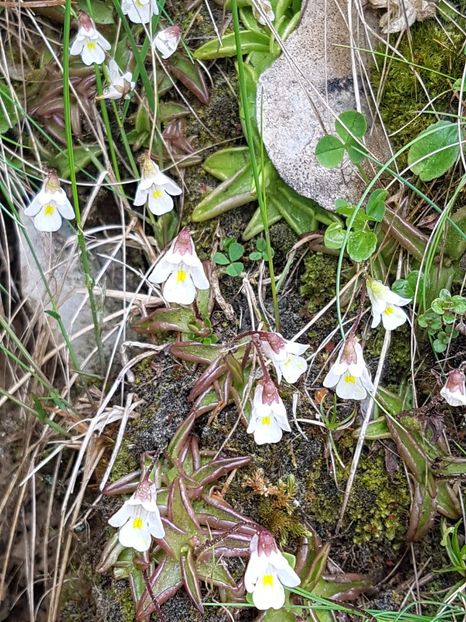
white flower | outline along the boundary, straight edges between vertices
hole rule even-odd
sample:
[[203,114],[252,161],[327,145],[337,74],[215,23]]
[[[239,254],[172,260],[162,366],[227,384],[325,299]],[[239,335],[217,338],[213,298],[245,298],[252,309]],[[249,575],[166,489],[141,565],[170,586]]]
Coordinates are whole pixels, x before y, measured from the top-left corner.
[[180,195],[182,191],[180,187],[170,178],[160,171],[158,165],[153,162],[146,153],[141,159],[141,179],[138,185],[135,198],[133,202],[135,206],[145,205],[147,201],[149,210],[154,214],[159,216],[171,211],[174,205],[172,196]]
[[378,326],[381,320],[383,325],[386,330],[393,330],[397,328],[407,321],[407,314],[399,307],[407,304],[412,300],[404,298],[393,292],[389,288],[379,281],[369,278],[367,281],[367,292],[372,305],[372,309],[373,319],[371,327],[374,328]]
[[130,21],[137,24],[146,24],[150,22],[152,17],[159,14],[159,9],[156,0],[122,0],[121,7],[123,14],[127,16]]
[[287,417],[286,409],[275,385],[269,377],[268,379],[259,381],[256,385],[249,424],[247,429],[247,433],[253,433],[255,442],[259,445],[280,442],[284,431],[291,431]]
[[167,28],[157,33],[152,43],[159,52],[163,59],[169,58],[177,49],[181,36],[181,30],[178,24]]
[[70,49],[70,55],[80,55],[84,64],[88,66],[94,63],[99,64],[103,63],[105,59],[105,51],[111,50],[111,45],[97,30],[91,18],[86,13],[80,13],[79,18],[79,26],[78,33]]
[[466,399],[465,376],[460,370],[452,370],[449,374],[446,382],[443,388],[441,389],[440,394],[446,401],[450,405],[455,407],[460,406],[466,406]]
[[132,75],[130,71],[123,74],[115,60],[111,59],[107,66],[107,72],[110,83],[103,91],[102,98],[115,100],[120,99],[123,97],[127,99],[130,91],[134,89],[135,83],[132,79]]
[[347,399],[362,400],[366,398],[368,392],[373,392],[374,388],[366,365],[364,361],[362,349],[359,343],[357,343],[354,337],[349,337],[340,352],[337,361],[332,365],[323,382],[324,387],[331,388],[335,388],[337,396],[343,399]]
[[285,604],[285,591],[283,586],[296,587],[300,584],[300,579],[278,548],[272,535],[264,530],[253,536],[250,545],[250,557],[245,574],[244,581],[247,592],[252,593],[253,603],[258,610],[279,609]]
[[168,250],[155,266],[148,278],[153,283],[165,283],[163,289],[163,296],[167,301],[186,305],[192,304],[196,296],[196,289],[203,290],[209,289],[209,282],[206,276],[202,263],[198,257],[189,231],[185,228],[177,236]]
[[59,180],[55,173],[50,173],[44,183],[38,194],[34,197],[24,213],[28,216],[34,217],[34,225],[39,231],[50,232],[56,231],[61,228],[62,218],[70,220],[75,217],[73,208],[65,192],[60,186]]
[[157,490],[155,484],[147,479],[142,481],[134,493],[112,517],[108,521],[111,526],[119,528],[119,541],[122,546],[135,549],[140,552],[146,551],[150,548],[152,536],[159,539],[165,536],[164,528],[160,517],[160,513],[156,503]]
[[287,341],[279,333],[265,332],[260,332],[260,338],[261,346],[266,356],[270,358],[275,367],[279,384],[283,375],[286,381],[291,384],[296,382],[299,378],[307,369],[307,361],[301,356],[309,347],[309,345],[300,344],[292,341]]
[[253,11],[254,16],[258,23],[262,25],[267,25],[267,20],[273,23],[275,16],[270,0],[254,0],[252,5]]

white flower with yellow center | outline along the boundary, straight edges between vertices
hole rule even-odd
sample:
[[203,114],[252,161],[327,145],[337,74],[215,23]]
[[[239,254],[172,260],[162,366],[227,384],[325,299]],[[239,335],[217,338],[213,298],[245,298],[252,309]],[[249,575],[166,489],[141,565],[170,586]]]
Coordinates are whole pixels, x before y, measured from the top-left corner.
[[278,548],[273,537],[269,532],[263,530],[251,538],[250,549],[250,557],[245,574],[244,581],[247,592],[252,593],[253,604],[258,610],[281,609],[285,602],[285,591],[283,586],[290,587],[297,587],[300,583],[300,579]]
[[163,59],[169,58],[177,49],[181,36],[181,30],[178,24],[167,28],[157,33],[153,41],[153,45],[158,51]]
[[146,24],[150,22],[152,17],[159,14],[159,9],[156,0],[122,0],[121,7],[123,14],[127,16],[130,21],[137,24]]
[[135,492],[109,520],[109,524],[113,527],[119,528],[119,541],[123,547],[132,548],[140,552],[146,552],[150,547],[152,537],[160,539],[165,536],[165,531],[160,517],[160,513],[156,503],[157,489],[155,484],[148,480],[143,480],[139,485]]
[[55,173],[50,173],[44,183],[38,194],[34,197],[29,205],[25,210],[25,214],[34,218],[34,225],[39,231],[46,232],[53,232],[60,229],[62,222],[62,218],[70,220],[75,217],[73,208],[65,192],[60,186],[59,180]]
[[371,302],[373,319],[371,327],[374,328],[378,326],[381,320],[385,329],[390,331],[397,328],[407,321],[407,314],[400,307],[409,303],[412,299],[407,299],[400,296],[394,292],[388,287],[379,281],[369,278],[366,283],[368,296]]
[[336,362],[332,365],[323,382],[324,387],[331,388],[335,388],[337,396],[343,399],[364,400],[367,396],[367,394],[373,392],[374,388],[372,381],[363,357],[363,352],[359,343],[357,343],[354,337],[349,337],[340,352]]
[[259,446],[268,443],[276,443],[280,441],[284,431],[291,431],[286,413],[286,409],[275,385],[270,378],[257,382],[254,394],[249,424],[247,429],[247,433],[254,434],[254,440]]
[[116,100],[129,97],[129,92],[134,89],[135,83],[132,79],[132,75],[130,71],[123,74],[115,60],[111,59],[107,66],[107,71],[110,84],[103,90],[101,98],[106,99],[111,99]]
[[198,257],[189,231],[185,228],[178,235],[172,243],[169,249],[157,263],[148,278],[151,283],[164,283],[163,296],[169,302],[187,305],[194,303],[196,295],[196,290],[204,290],[209,289],[209,282],[206,276],[202,263]]
[[94,63],[101,64],[105,61],[105,52],[111,49],[111,45],[97,30],[91,18],[86,13],[80,13],[79,18],[79,26],[78,33],[70,49],[70,55],[80,55],[84,64],[88,66]]
[[466,406],[466,398],[465,375],[459,370],[454,370],[449,373],[446,383],[442,389],[441,388],[440,394],[446,401],[450,405],[454,407]]
[[276,370],[279,384],[281,381],[282,375],[288,383],[292,384],[296,382],[299,378],[307,369],[307,362],[301,355],[310,347],[307,345],[285,340],[280,334],[274,333],[260,332],[260,342],[264,353],[272,362]]
[[138,185],[135,198],[133,204],[139,206],[147,204],[150,211],[154,214],[159,216],[169,212],[173,209],[174,204],[172,196],[180,195],[182,191],[180,187],[170,178],[160,171],[158,165],[153,162],[146,153],[141,159],[141,179]]

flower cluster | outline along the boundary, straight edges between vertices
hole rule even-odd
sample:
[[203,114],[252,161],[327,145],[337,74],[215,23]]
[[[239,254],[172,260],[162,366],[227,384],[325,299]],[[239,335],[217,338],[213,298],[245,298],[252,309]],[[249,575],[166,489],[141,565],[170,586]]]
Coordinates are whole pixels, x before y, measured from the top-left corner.
[[55,172],[50,172],[43,184],[41,189],[37,195],[33,198],[29,205],[25,210],[25,214],[34,218],[34,224],[37,229],[42,232],[54,232],[60,229],[63,219],[72,220],[75,216],[73,208],[65,192],[61,187],[57,176]]

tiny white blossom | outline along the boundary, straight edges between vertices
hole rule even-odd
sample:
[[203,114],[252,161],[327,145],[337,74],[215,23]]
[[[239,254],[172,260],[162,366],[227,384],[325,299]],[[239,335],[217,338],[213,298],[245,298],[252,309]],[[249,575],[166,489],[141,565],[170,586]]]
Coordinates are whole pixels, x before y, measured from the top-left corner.
[[159,9],[156,0],[122,0],[121,7],[123,14],[127,16],[130,21],[137,24],[146,24],[150,22],[152,17],[159,14]]
[[153,44],[160,54],[163,59],[169,58],[177,49],[181,36],[181,28],[177,25],[167,27],[167,28],[157,33],[153,41]]
[[173,209],[174,204],[172,196],[180,195],[182,191],[180,187],[170,178],[159,170],[161,169],[154,163],[148,155],[144,154],[141,159],[141,179],[138,185],[135,198],[133,204],[139,206],[147,204],[150,211],[154,214],[159,216],[169,212]]
[[285,602],[285,591],[283,586],[290,587],[297,587],[300,583],[300,579],[278,548],[273,537],[269,532],[263,530],[251,538],[250,549],[250,557],[245,574],[244,581],[247,592],[252,593],[253,605],[260,610],[266,610],[272,608],[277,610],[282,608]]
[[374,388],[371,378],[363,357],[363,352],[361,347],[354,337],[350,336],[346,341],[340,352],[336,362],[332,365],[323,382],[324,387],[331,388],[335,388],[337,396],[343,399],[347,399],[362,400],[366,398],[368,392],[373,392]]
[[254,0],[253,5],[253,13],[255,18],[259,24],[263,25],[267,25],[267,21],[274,23],[275,16],[270,0]]
[[269,378],[261,380],[257,383],[254,394],[249,424],[247,429],[247,433],[254,434],[254,440],[259,445],[270,443],[276,443],[280,441],[284,431],[291,431],[286,413],[286,409],[275,385],[272,380]]
[[168,250],[157,263],[148,278],[153,283],[164,283],[163,296],[167,301],[185,305],[193,304],[196,296],[196,289],[201,290],[209,289],[209,282],[206,276],[202,263],[198,257],[189,231],[185,228],[176,237]]
[[373,320],[371,327],[374,328],[378,326],[381,320],[385,329],[390,331],[396,329],[408,320],[406,313],[400,307],[409,303],[412,299],[407,299],[400,296],[394,292],[388,287],[379,281],[369,278],[367,281],[367,291],[372,307]]
[[44,183],[40,191],[32,200],[29,205],[25,210],[25,214],[34,218],[34,225],[39,231],[46,232],[53,232],[59,230],[62,224],[62,218],[69,220],[73,219],[75,216],[73,208],[65,192],[61,187],[56,173],[50,173]]
[[288,383],[292,384],[296,382],[299,378],[307,370],[307,361],[301,356],[309,347],[309,345],[302,344],[295,342],[285,340],[279,333],[265,332],[260,332],[260,338],[261,346],[265,354],[272,362],[275,367],[279,384],[281,381],[282,375]]
[[119,528],[119,541],[122,546],[135,549],[140,552],[146,552],[150,547],[152,537],[159,539],[165,537],[165,531],[160,517],[160,513],[156,502],[157,492],[156,484],[147,479],[142,481],[135,492],[109,520],[109,524],[113,527]]
[[129,92],[134,89],[135,83],[132,79],[132,75],[130,71],[123,74],[115,60],[111,59],[107,66],[107,71],[110,84],[103,90],[102,98],[117,100],[123,98],[127,99],[129,96]]
[[88,66],[94,63],[101,64],[105,61],[105,52],[111,49],[110,43],[98,32],[92,19],[86,13],[80,13],[79,18],[79,24],[78,33],[70,49],[70,55],[80,55],[84,64]]
[[459,370],[454,370],[449,373],[446,383],[442,389],[441,388],[440,394],[446,401],[450,405],[455,407],[462,406],[466,406],[466,398],[465,375]]

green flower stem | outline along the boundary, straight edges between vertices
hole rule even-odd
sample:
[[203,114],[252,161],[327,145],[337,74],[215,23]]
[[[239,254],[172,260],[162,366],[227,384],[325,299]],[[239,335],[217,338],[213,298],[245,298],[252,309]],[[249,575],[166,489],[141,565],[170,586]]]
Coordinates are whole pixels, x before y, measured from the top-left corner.
[[85,238],[81,222],[81,217],[76,176],[71,120],[70,81],[69,82],[70,73],[69,58],[70,44],[71,6],[71,0],[66,0],[65,6],[64,23],[63,54],[63,89],[64,103],[66,144],[70,169],[70,177],[74,209],[75,213],[77,236],[77,240],[80,252],[80,259],[85,278],[85,284],[88,294],[99,361],[100,366],[103,372],[105,366],[101,335],[101,331],[96,302],[93,289],[94,285],[94,280],[91,274],[89,256]]
[[267,206],[260,178],[258,165],[255,151],[253,130],[248,109],[248,102],[246,82],[243,57],[241,49],[241,42],[238,4],[237,0],[231,0],[231,7],[233,18],[233,24],[235,39],[241,104],[243,109],[244,121],[246,133],[246,138],[248,143],[255,186],[260,209],[261,218],[264,229],[266,243],[267,247],[268,263],[270,277],[276,329],[280,330],[280,322],[277,293],[276,287],[269,228]]

